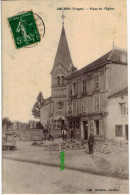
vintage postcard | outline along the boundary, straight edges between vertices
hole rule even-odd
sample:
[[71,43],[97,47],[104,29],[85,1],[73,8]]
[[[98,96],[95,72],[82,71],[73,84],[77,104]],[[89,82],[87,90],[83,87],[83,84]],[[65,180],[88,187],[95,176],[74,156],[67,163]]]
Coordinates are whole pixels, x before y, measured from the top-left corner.
[[128,83],[127,28],[127,4],[126,0],[47,0],[2,0],[2,7],[2,108],[2,193],[7,194],[117,194],[129,194],[128,137]]

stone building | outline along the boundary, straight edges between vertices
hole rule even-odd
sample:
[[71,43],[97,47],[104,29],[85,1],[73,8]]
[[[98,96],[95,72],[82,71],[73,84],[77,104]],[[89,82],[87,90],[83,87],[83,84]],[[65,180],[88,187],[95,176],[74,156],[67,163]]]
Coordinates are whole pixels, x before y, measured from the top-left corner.
[[108,109],[108,113],[106,122],[108,127],[105,132],[105,137],[110,140],[128,140],[128,88],[124,88],[124,89],[116,91],[112,93],[110,93],[107,99],[108,99],[108,105],[107,103]]
[[[65,124],[69,129],[73,128],[75,130],[75,134],[82,139],[88,139],[90,132],[93,132],[96,139],[101,140],[109,138],[109,139],[114,138],[108,135],[115,131],[115,125],[111,126],[112,129],[109,132],[110,116],[109,112],[111,99],[110,101],[110,95],[122,89],[127,87],[128,83],[127,78],[127,51],[119,48],[113,47],[113,49],[98,59],[79,70],[76,69],[73,64],[68,45],[65,31],[63,23],[61,35],[56,55],[52,69],[51,74],[51,97],[45,100],[44,104],[40,110],[40,120],[43,125],[50,123],[54,128],[62,128]],[[117,99],[114,100],[117,101]]]
[[[108,106],[108,96],[118,90],[125,88],[127,85],[127,53],[124,49],[114,48],[113,49],[95,61],[74,73],[66,78],[67,81],[68,97],[66,102],[67,106],[67,113],[66,117],[69,123],[69,128],[75,128],[75,133],[80,135],[82,139],[86,139],[87,140],[90,133],[92,131],[96,139],[101,140],[112,136],[108,136],[109,132],[109,125],[112,121],[107,122],[109,113]],[[108,134],[105,133],[108,132]],[[113,130],[114,131],[115,127]]]

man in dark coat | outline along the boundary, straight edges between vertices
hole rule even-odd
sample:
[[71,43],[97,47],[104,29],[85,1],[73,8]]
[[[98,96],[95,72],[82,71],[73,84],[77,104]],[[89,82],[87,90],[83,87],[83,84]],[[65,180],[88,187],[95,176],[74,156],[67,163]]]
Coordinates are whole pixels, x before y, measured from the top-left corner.
[[91,132],[88,140],[89,152],[89,154],[93,154],[93,147],[94,141],[94,137],[92,133]]

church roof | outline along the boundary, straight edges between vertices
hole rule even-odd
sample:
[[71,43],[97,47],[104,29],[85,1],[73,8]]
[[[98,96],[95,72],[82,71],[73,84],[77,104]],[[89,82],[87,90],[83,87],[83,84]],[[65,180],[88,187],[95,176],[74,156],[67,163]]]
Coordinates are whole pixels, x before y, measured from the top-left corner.
[[72,63],[73,65],[72,61],[69,48],[68,45],[68,44],[65,31],[64,26],[65,25],[63,25],[60,39],[56,55],[54,63],[52,70],[53,71],[56,66],[60,63],[61,64],[68,70],[70,70],[70,67],[73,66]]

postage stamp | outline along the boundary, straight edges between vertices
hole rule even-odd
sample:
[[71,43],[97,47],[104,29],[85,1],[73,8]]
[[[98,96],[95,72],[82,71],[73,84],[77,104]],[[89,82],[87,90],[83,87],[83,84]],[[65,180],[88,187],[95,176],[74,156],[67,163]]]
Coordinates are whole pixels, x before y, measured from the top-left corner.
[[11,29],[15,44],[17,49],[20,48],[24,47],[40,42],[41,39],[39,31],[37,27],[36,21],[35,20],[34,15],[32,11],[29,11],[12,17],[10,18],[8,18],[9,25]]

